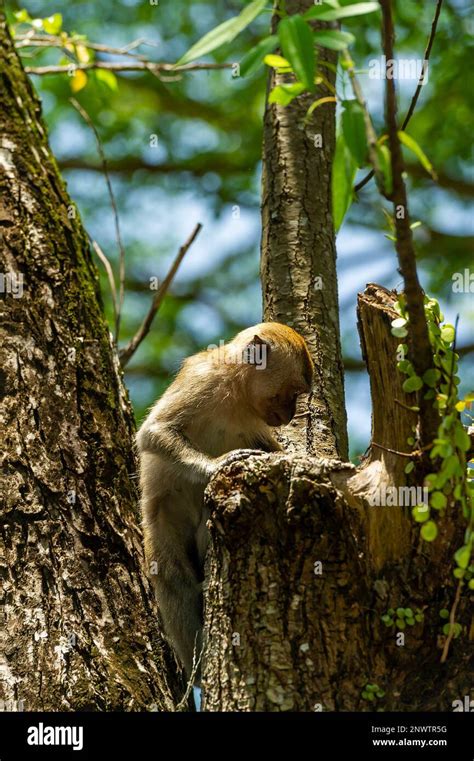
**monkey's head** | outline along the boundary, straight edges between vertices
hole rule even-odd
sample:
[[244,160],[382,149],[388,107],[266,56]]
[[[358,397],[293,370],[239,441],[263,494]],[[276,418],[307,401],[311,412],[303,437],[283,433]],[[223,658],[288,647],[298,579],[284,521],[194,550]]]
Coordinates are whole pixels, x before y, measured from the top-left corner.
[[304,339],[293,329],[280,323],[266,322],[245,330],[238,334],[232,343],[236,350],[241,352],[245,370],[245,381],[247,402],[253,413],[272,427],[287,425],[295,415],[298,396],[310,392],[314,373],[314,366]]

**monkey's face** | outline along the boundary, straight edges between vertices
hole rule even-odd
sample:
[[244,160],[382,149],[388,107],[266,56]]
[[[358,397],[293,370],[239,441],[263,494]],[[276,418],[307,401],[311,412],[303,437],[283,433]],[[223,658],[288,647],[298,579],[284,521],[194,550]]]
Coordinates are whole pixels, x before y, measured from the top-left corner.
[[314,366],[303,338],[292,329],[277,323],[263,323],[240,333],[233,342],[237,351],[243,351],[246,367],[246,396],[253,413],[270,426],[275,427],[287,425],[295,415],[298,397],[310,392],[314,371]]
[[256,407],[260,417],[270,426],[275,427],[286,425],[292,420],[296,412],[297,398],[308,390],[300,386],[290,385],[286,385],[281,388],[276,393],[256,400]]
[[298,398],[302,395],[309,393],[311,386],[310,378],[304,376],[304,370],[298,357],[278,356],[278,351],[272,351],[267,367],[261,370],[252,367],[249,387],[251,404],[258,417],[266,422],[268,426],[276,427],[286,425],[292,420],[296,412]]

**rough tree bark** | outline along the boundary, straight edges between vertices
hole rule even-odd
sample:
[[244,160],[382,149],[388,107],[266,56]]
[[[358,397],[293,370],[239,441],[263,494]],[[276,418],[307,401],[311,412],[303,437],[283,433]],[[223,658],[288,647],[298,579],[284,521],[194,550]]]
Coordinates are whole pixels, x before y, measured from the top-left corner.
[[[310,132],[322,132],[324,150],[314,150],[302,122],[309,104],[299,97],[288,107],[266,106],[264,138],[262,277],[266,318],[288,322],[305,334],[319,370],[313,390],[310,419],[284,437],[287,452],[238,462],[216,475],[207,490],[210,519],[211,544],[207,559],[205,603],[205,650],[203,662],[203,710],[254,711],[372,710],[375,705],[361,697],[366,684],[375,684],[386,693],[377,704],[384,710],[452,710],[452,702],[470,694],[473,659],[468,592],[462,599],[455,619],[464,626],[461,638],[452,643],[448,663],[439,664],[443,640],[439,610],[451,606],[455,591],[452,573],[452,553],[464,531],[460,516],[446,515],[439,523],[439,536],[432,544],[421,543],[408,506],[371,506],[371,500],[388,488],[411,486],[404,472],[406,443],[413,424],[412,399],[403,392],[401,374],[395,369],[397,340],[389,332],[397,294],[371,284],[358,299],[358,320],[362,349],[370,377],[373,415],[371,445],[359,469],[346,462],[345,418],[338,323],[334,240],[330,210],[330,173],[334,135],[334,110],[326,106],[317,110]],[[405,645],[397,644],[395,629],[385,627],[380,618],[389,608],[422,608],[425,619],[405,631]],[[291,14],[313,5],[305,0],[292,0],[285,5]],[[322,274],[324,288],[315,291],[313,278]]]
[[[291,325],[305,337],[315,361],[316,377],[308,408],[310,414],[296,419],[285,431],[284,442],[288,451],[304,450],[323,456],[347,458],[348,454],[342,359],[340,341],[335,239],[330,194],[332,165],[335,145],[335,105],[331,103],[315,110],[306,127],[304,123],[306,112],[314,99],[333,94],[322,84],[315,95],[307,94],[296,99],[287,107],[267,103],[264,118],[261,271],[265,320],[274,320]],[[284,6],[290,15],[313,7],[313,0],[288,0]],[[276,74],[272,71],[268,80],[268,92],[276,85],[288,80],[289,75]],[[318,58],[334,64],[338,58],[333,51],[319,49]],[[325,69],[329,81],[334,85],[335,74]],[[274,13],[271,29],[274,33],[278,18]]]
[[14,50],[3,15],[0,19],[1,86],[0,91],[0,179],[1,189],[0,228],[2,243],[2,333],[1,366],[3,454],[2,465],[0,636],[0,705],[8,710],[120,710],[173,709],[179,686],[165,683],[165,675],[171,656],[160,637],[152,595],[140,565],[142,553],[137,518],[136,462],[133,451],[133,418],[100,304],[97,273],[91,259],[87,238],[60,178],[47,141],[39,103]]
[[[360,469],[348,463],[299,455],[271,455],[232,465],[213,480],[207,492],[211,512],[211,547],[207,565],[206,626],[208,646],[204,668],[204,710],[288,711],[317,710],[369,710],[374,707],[360,696],[365,684],[375,683],[387,693],[379,705],[385,710],[452,710],[452,701],[470,694],[474,653],[469,642],[469,598],[465,594],[456,617],[464,626],[462,638],[453,643],[448,663],[439,664],[442,643],[440,609],[450,606],[454,591],[452,572],[452,550],[462,533],[461,523],[446,515],[435,543],[421,545],[408,507],[370,506],[370,497],[384,487],[406,485],[400,458],[375,446],[403,447],[411,425],[410,415],[401,405],[411,403],[402,390],[395,357],[398,340],[389,334],[395,294],[371,285],[359,299],[359,326],[364,354],[371,376],[373,415],[373,443]],[[405,646],[397,646],[394,630],[385,628],[380,617],[391,607],[421,608],[425,620],[407,631]]]

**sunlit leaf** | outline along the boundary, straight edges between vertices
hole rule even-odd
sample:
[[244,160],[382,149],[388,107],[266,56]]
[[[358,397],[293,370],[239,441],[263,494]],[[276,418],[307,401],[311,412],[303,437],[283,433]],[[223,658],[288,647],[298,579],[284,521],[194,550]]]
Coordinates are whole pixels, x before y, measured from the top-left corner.
[[76,70],[71,78],[70,83],[71,89],[74,93],[78,92],[86,86],[88,78],[85,72],[81,70]]
[[309,25],[298,15],[294,15],[286,18],[281,21],[278,27],[278,34],[282,50],[284,56],[290,63],[296,76],[300,82],[304,84],[306,89],[314,91],[315,65],[315,57],[313,33]]
[[336,232],[338,231],[342,224],[344,218],[353,200],[353,184],[357,168],[354,160],[346,145],[342,131],[337,137],[332,174],[332,203],[333,219]]
[[329,3],[318,4],[303,14],[304,19],[317,19],[326,21],[330,21],[360,15],[364,15],[379,10],[380,6],[378,2],[364,2],[347,5],[338,8],[328,7]]
[[267,54],[264,59],[264,63],[271,67],[278,69],[287,69],[291,70],[291,66],[289,62],[281,56],[273,54]]
[[266,0],[254,0],[242,10],[240,14],[230,19],[216,27],[205,35],[196,43],[177,61],[176,66],[180,66],[191,62],[215,50],[224,44],[229,43],[255,19],[262,11],[266,4]]
[[43,20],[43,27],[45,31],[49,34],[53,35],[57,35],[61,31],[62,25],[62,15],[59,13],[54,13],[54,14],[44,19]]
[[404,145],[415,154],[422,165],[435,181],[437,177],[433,167],[427,156],[415,140],[404,131],[399,131],[398,134],[399,138],[403,145]]
[[438,529],[436,523],[430,520],[423,524],[420,532],[423,539],[428,542],[434,541],[438,534]]
[[355,100],[345,100],[343,103],[344,109],[342,115],[342,127],[346,143],[354,158],[358,167],[362,167],[366,163],[367,153],[367,142],[363,107]]
[[111,71],[104,69],[97,69],[95,73],[97,79],[103,83],[113,91],[118,91],[118,84],[116,75]]
[[391,162],[391,154],[389,149],[386,145],[377,143],[375,147],[381,172],[382,172],[385,190],[389,195],[393,189],[393,184]]
[[286,106],[296,97],[305,91],[305,86],[300,82],[289,84],[276,86],[271,92],[268,99],[268,103],[275,103],[279,105]]
[[314,32],[314,39],[317,44],[323,47],[334,50],[339,51],[346,48],[355,41],[355,36],[348,32],[337,30],[318,30]]

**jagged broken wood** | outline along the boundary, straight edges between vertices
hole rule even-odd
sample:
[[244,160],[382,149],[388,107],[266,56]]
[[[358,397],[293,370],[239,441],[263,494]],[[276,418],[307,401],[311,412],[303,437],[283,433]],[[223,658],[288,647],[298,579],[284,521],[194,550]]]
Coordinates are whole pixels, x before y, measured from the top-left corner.
[[[396,294],[373,284],[359,298],[358,313],[363,353],[369,369],[373,409],[372,430],[373,444],[358,468],[344,462],[303,455],[272,454],[235,463],[218,474],[207,489],[211,537],[206,573],[205,651],[203,661],[203,710],[260,711],[369,710],[374,707],[360,696],[366,683],[376,684],[386,692],[381,704],[385,710],[451,710],[452,701],[469,692],[473,656],[466,646],[469,627],[468,601],[462,599],[457,616],[464,626],[464,642],[454,643],[448,662],[442,667],[439,660],[444,638],[441,634],[439,611],[453,595],[452,548],[462,530],[461,518],[450,514],[440,520],[440,535],[433,544],[421,543],[408,506],[371,506],[372,497],[383,488],[407,486],[403,458],[380,447],[403,450],[414,419],[396,367],[395,351],[398,341],[389,333]],[[380,618],[389,607],[422,608],[425,621],[405,630],[405,646],[397,646],[395,629],[385,627]]]

